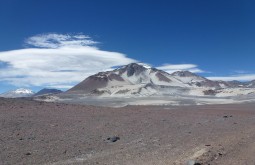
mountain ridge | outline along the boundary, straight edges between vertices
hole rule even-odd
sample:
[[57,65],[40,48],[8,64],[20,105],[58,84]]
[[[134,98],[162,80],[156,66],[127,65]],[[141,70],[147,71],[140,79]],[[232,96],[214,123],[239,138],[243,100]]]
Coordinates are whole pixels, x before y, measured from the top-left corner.
[[26,97],[30,97],[34,95],[34,92],[32,90],[24,88],[18,88],[20,89],[11,90],[4,93],[0,94],[0,97],[13,98]]
[[253,87],[254,84],[248,83],[247,84],[240,82],[213,81],[188,71],[177,71],[171,74],[156,68],[146,67],[140,64],[132,63],[110,71],[100,72],[90,76],[66,92],[64,93],[69,94],[76,94],[113,96],[120,95],[118,96],[133,95],[143,95],[143,96],[159,94],[159,95],[163,94],[180,94],[185,91],[187,95],[205,95],[206,91],[211,90],[215,90],[215,92],[206,92],[209,93],[217,94],[219,90],[230,88],[246,88]]
[[33,95],[33,97],[38,96],[47,95],[54,94],[58,94],[63,92],[63,91],[56,89],[48,88],[44,88],[42,89]]

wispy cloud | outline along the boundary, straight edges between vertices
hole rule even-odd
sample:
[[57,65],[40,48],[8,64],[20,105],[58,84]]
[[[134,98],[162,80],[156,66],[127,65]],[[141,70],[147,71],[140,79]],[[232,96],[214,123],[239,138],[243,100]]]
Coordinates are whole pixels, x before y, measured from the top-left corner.
[[31,46],[43,48],[51,48],[70,47],[91,46],[93,46],[97,44],[99,42],[94,41],[88,36],[81,34],[75,35],[65,34],[67,35],[50,33],[48,34],[42,34],[31,37],[25,40],[25,44],[29,46]]
[[249,74],[250,72],[251,71],[241,70],[236,70],[232,73],[239,74]]
[[41,86],[68,87],[72,84],[78,83],[90,75],[100,71],[107,70],[113,67],[127,64],[132,62],[136,62],[136,60],[127,57],[121,53],[102,50],[95,46],[98,42],[94,41],[88,36],[80,34],[79,35],[47,34],[40,35],[37,35],[29,38],[25,41],[29,48],[0,52],[0,61],[5,64],[8,64],[8,67],[0,67],[0,81],[4,81],[17,86]]
[[208,79],[212,80],[216,80],[231,81],[235,80],[240,81],[248,81],[255,80],[255,74],[240,74],[238,75],[225,76],[219,77],[207,77]]
[[194,73],[203,73],[204,71],[198,68],[198,66],[194,64],[165,64],[156,68],[159,68],[157,69],[163,70],[169,73],[173,73],[173,72],[186,70]]

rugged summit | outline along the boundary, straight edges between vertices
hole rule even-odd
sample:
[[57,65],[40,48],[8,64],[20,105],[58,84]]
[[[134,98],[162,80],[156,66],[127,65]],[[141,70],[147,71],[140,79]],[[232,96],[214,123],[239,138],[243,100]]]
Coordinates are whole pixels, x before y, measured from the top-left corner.
[[192,88],[209,88],[216,89],[221,88],[220,84],[217,82],[209,80],[203,77],[197,75],[188,71],[180,71],[170,74],[166,72],[140,64],[135,63],[131,63],[131,64],[118,68],[112,71],[100,72],[87,78],[83,81],[66,92],[66,93],[71,94],[76,94],[111,95],[121,95],[119,94],[128,95],[141,95],[162,94],[162,92],[165,94],[169,93],[182,92]]
[[134,96],[141,96],[158,95],[162,96],[167,95],[181,95],[204,96],[204,95],[225,96],[253,94],[254,92],[255,81],[245,83],[236,81],[227,82],[223,81],[213,81],[195,74],[188,71],[178,71],[171,74],[158,69],[149,67],[145,65],[136,63],[131,63],[131,64],[118,68],[112,71],[100,72],[87,78],[83,81],[66,92],[66,94],[77,94],[103,96],[121,96],[125,97]]

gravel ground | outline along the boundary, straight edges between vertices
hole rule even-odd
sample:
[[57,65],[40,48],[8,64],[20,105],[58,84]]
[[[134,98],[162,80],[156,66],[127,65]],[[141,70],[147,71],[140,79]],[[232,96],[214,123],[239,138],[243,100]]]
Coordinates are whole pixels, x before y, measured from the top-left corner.
[[51,164],[55,165],[70,164],[81,164],[92,165],[96,164],[109,165],[176,165],[187,164],[191,165],[195,164],[226,165],[255,165],[255,104],[214,105],[192,106],[128,106],[121,108],[112,108],[56,103],[50,103],[19,99],[0,99],[0,164],[4,165],[25,164],[23,165],[42,164]]

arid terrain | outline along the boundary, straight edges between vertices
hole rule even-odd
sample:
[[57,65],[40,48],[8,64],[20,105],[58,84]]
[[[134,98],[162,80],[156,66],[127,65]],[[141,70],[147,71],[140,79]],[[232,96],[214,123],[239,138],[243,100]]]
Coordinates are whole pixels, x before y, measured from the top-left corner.
[[120,108],[111,108],[59,103],[50,103],[20,99],[6,99],[0,98],[0,165],[7,165],[22,164],[26,165],[39,164],[53,165],[72,164],[82,164],[91,165],[95,164],[110,165],[172,165],[187,164],[191,165],[195,164],[226,165],[255,165],[255,103],[226,105],[160,106],[128,106]]

